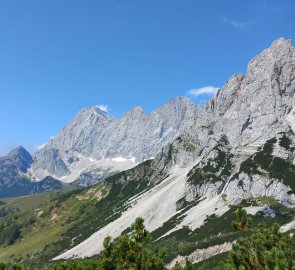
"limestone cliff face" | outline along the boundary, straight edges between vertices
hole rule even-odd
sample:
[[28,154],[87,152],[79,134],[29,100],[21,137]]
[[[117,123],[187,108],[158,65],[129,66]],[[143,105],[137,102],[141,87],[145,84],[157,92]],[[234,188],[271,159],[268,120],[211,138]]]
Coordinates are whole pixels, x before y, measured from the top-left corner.
[[34,158],[33,171],[43,170],[49,175],[60,177],[66,176],[72,172],[72,167],[80,164],[83,169],[83,164],[87,165],[86,159],[98,160],[116,158],[132,159],[136,162],[140,162],[155,156],[163,147],[175,139],[191,124],[191,120],[196,113],[197,108],[195,103],[184,97],[177,97],[150,114],[145,113],[142,108],[136,107],[119,118],[115,119],[110,116],[96,107],[85,109],[78,113],[78,115],[53,138],[48,142],[44,148],[37,152]]
[[[162,168],[169,168],[175,164],[180,164],[184,167],[188,164],[196,164],[194,168],[188,177],[187,192],[187,199],[197,196],[211,197],[222,193],[227,200],[236,203],[244,198],[264,196],[271,196],[287,204],[295,204],[295,196],[290,194],[295,191],[294,149],[295,117],[294,103],[295,83],[295,51],[291,41],[279,38],[267,49],[250,61],[246,73],[233,75],[218,92],[195,117],[191,126],[176,140],[171,144],[166,146],[155,159]],[[284,173],[285,169],[290,173]]]

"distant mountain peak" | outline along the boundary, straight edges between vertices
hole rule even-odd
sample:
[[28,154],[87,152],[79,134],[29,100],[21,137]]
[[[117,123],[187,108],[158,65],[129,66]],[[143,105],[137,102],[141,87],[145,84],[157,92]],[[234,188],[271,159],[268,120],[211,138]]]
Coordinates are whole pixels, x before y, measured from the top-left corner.
[[87,115],[94,115],[98,116],[102,118],[110,119],[111,117],[106,111],[102,110],[101,109],[99,106],[93,106],[91,107],[87,107],[81,110],[76,116],[77,117],[81,115],[84,117]]
[[129,111],[135,113],[141,113],[139,114],[145,113],[144,109],[143,108],[139,106],[136,106],[134,107]]
[[27,158],[25,157],[29,157],[31,156],[29,152],[22,146],[19,146],[9,152],[7,156],[9,158],[22,157]]
[[167,102],[168,104],[169,102],[176,103],[193,103],[193,101],[189,98],[185,96],[176,96],[176,97]]
[[23,146],[19,146],[15,148],[10,151],[7,156],[13,156],[19,153],[20,152],[26,151],[26,150]]
[[21,172],[26,173],[28,168],[30,167],[33,161],[31,154],[22,146],[18,146],[18,147],[9,152],[9,154],[5,157],[13,161],[17,167]]

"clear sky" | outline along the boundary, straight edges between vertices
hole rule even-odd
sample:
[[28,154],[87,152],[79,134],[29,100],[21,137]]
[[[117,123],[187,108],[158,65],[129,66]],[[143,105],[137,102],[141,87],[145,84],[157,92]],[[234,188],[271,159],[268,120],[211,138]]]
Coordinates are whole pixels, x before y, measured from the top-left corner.
[[[31,150],[36,146],[46,142],[49,137],[54,135],[82,108],[100,104],[107,105],[109,113],[114,116],[118,116],[135,106],[142,106],[148,113],[177,95],[189,95],[190,90],[211,86],[201,92],[213,92],[216,87],[221,87],[233,73],[245,72],[248,61],[273,41],[281,36],[295,40],[295,0],[125,0],[1,0],[0,6],[0,156],[13,147],[21,144]],[[197,101],[202,102],[210,97],[209,93],[192,96]],[[190,93],[201,93],[195,90]]]

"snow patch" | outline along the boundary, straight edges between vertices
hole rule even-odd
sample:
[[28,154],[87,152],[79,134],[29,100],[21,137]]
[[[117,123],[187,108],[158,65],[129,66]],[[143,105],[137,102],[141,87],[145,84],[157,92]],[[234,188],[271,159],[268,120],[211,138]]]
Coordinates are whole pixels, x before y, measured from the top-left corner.
[[136,159],[132,157],[133,158],[128,159],[121,157],[115,157],[117,158],[112,158],[111,160],[116,162],[120,162],[131,161],[133,163],[135,163]]
[[[70,183],[76,180],[82,173],[93,172],[98,175],[102,175],[106,177],[111,173],[124,171],[132,168],[137,165],[135,158],[127,159],[120,157],[113,159],[105,159],[97,160],[92,157],[87,157],[83,155],[75,152],[73,156],[79,161],[67,165],[70,170],[70,174],[60,177],[51,174],[47,171],[39,168],[34,170],[30,167],[29,172],[30,176],[38,181],[42,180],[47,176],[51,176],[56,179],[62,181],[66,183]],[[69,159],[65,156],[61,156],[65,163]]]

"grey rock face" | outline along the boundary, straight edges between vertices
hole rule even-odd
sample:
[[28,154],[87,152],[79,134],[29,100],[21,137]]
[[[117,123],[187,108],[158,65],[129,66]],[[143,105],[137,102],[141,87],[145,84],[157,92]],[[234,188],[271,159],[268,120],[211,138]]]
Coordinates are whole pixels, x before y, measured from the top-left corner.
[[229,182],[229,183],[224,193],[225,197],[230,204],[235,204],[239,203],[242,199],[256,198],[265,196],[268,197],[272,197],[279,201],[288,206],[295,205],[295,198],[294,194],[289,193],[290,189],[280,181],[276,179],[271,179],[271,178],[259,175],[249,175],[244,173],[239,175],[239,178]]
[[119,118],[115,119],[110,116],[96,107],[85,109],[78,113],[78,115],[53,138],[48,142],[46,146],[35,154],[33,168],[34,171],[41,170],[45,171],[49,174],[59,177],[63,177],[71,172],[71,168],[80,162],[81,158],[89,157],[96,160],[120,157],[128,159],[134,159],[137,163],[154,156],[160,151],[162,147],[171,142],[185,130],[190,124],[190,122],[197,110],[196,104],[184,97],[176,97],[157,110],[150,114],[146,114],[142,108],[136,107]]
[[31,165],[33,161],[31,154],[24,148],[24,147],[20,146],[10,152],[4,159],[9,160],[18,168],[21,172],[26,173],[28,169]]
[[92,172],[84,172],[86,173],[81,173],[79,177],[74,181],[71,184],[71,186],[78,188],[82,188],[87,187],[103,182],[104,178],[100,178],[95,175],[94,176]]
[[[35,157],[35,161],[36,163],[36,157],[39,163],[38,168],[46,168],[47,171],[57,175],[57,176],[61,176],[66,175],[69,171],[69,170],[66,165],[62,158],[61,158],[59,149],[55,148],[50,148],[45,152],[46,151],[41,151],[37,152]],[[68,158],[69,163],[72,163],[75,158],[70,156]],[[33,166],[36,168],[36,166],[34,162]]]
[[6,185],[10,185],[12,182],[16,182],[23,177],[22,174],[26,172],[29,167],[30,167],[32,162],[32,158],[30,154],[22,147],[18,147],[10,152],[7,156],[3,157],[0,158],[0,176],[1,186]]
[[25,173],[27,173],[28,169],[31,165],[33,160],[29,152],[27,152],[24,148],[20,146],[10,152],[7,156],[0,158],[0,197],[8,197],[25,195],[34,193],[39,192],[47,191],[55,189],[59,189],[62,187],[62,183],[52,178],[46,178],[39,182],[33,182],[28,178],[26,177]]
[[213,120],[215,125],[214,130],[226,134],[230,142],[235,146],[252,144],[274,136],[275,132],[284,130],[284,119],[291,109],[293,105],[293,98],[295,87],[294,75],[295,61],[295,53],[290,41],[282,39],[279,39],[272,44],[270,48],[266,49],[249,63],[247,71],[244,77],[237,75],[230,79],[224,87],[219,92],[208,107],[207,111],[212,114]]
[[[295,100],[294,96],[295,90],[295,51],[291,41],[280,38],[267,49],[250,61],[245,75],[237,74],[230,78],[211,101],[195,115],[194,122],[179,138],[170,145],[166,146],[155,158],[162,167],[168,169],[175,164],[187,165],[185,164],[197,164],[192,172],[196,172],[194,181],[190,181],[188,175],[187,199],[191,200],[197,196],[211,197],[222,194],[230,203],[236,203],[244,198],[264,196],[270,196],[275,198],[287,205],[295,205],[293,182],[284,175],[283,168],[281,175],[274,173],[281,169],[275,167],[277,163],[283,164],[292,172],[294,159],[295,125],[294,108]],[[240,172],[243,162],[253,155],[272,138],[276,138],[277,142],[269,155],[273,158],[267,157],[271,160],[269,166],[264,165],[262,161],[256,156],[258,167],[257,172]],[[219,144],[222,136],[226,137],[228,141],[226,148],[221,149],[224,157],[229,156],[230,168],[225,168],[226,164],[215,164],[211,162],[216,154],[216,148]],[[281,146],[282,134],[287,135],[290,144],[286,147]],[[189,144],[194,145],[187,152],[186,148]],[[178,142],[186,140],[186,144],[182,145]],[[214,166],[219,166],[218,170],[214,170]],[[224,169],[230,172],[221,171]]]

